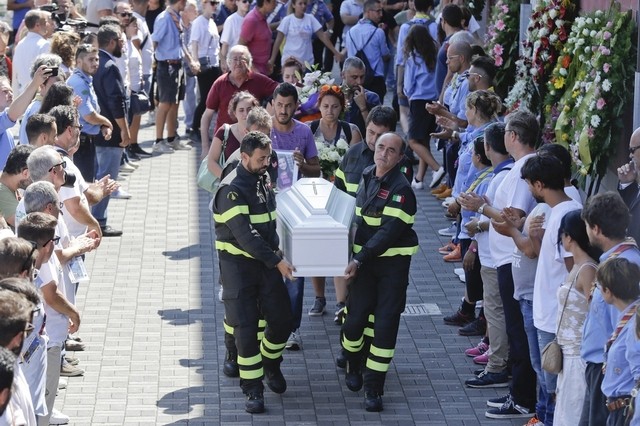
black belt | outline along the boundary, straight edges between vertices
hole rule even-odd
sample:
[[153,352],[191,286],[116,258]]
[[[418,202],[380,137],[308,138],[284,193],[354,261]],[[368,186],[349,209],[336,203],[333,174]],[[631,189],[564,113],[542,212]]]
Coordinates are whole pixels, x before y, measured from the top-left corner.
[[182,63],[182,61],[180,60],[159,60],[156,62],[161,63],[165,63],[171,65],[181,65]]

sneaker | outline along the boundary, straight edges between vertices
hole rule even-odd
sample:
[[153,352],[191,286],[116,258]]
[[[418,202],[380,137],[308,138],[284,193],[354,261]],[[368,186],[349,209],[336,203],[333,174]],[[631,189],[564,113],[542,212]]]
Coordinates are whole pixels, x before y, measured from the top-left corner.
[[172,142],[168,144],[175,150],[190,150],[193,148],[186,143],[176,138],[177,139]]
[[487,406],[493,408],[499,408],[503,406],[510,398],[510,394],[508,394],[501,397],[493,398],[494,399],[489,399],[486,403]]
[[131,194],[130,194],[121,188],[119,188],[109,196],[113,199],[123,199],[127,200],[132,198]]
[[444,317],[443,320],[446,325],[459,326],[463,326],[470,323],[474,321],[475,317],[471,315],[464,314],[460,309],[453,314],[449,316]]
[[344,302],[340,302],[336,304],[336,309],[334,315],[334,322],[336,325],[340,325],[343,323],[345,315],[345,310],[346,306]]
[[365,410],[369,412],[378,412],[383,411],[383,405],[381,395],[378,391],[367,391],[364,396],[365,400]]
[[264,397],[262,391],[247,392],[245,406],[245,411],[249,413],[264,413]]
[[65,377],[61,377],[60,379],[59,377],[58,390],[63,390],[67,388],[68,383],[68,379]]
[[78,367],[65,362],[63,362],[60,372],[60,376],[67,377],[75,377],[84,375],[85,371],[84,369]]
[[[107,225],[101,227],[102,235],[104,237],[118,237],[122,235],[123,231],[113,228],[109,225]],[[69,350],[84,350],[84,346],[83,349],[72,349],[66,348]]]
[[314,303],[313,307],[309,310],[308,315],[311,316],[322,316],[325,312],[326,302],[326,298],[316,297]]
[[137,169],[141,166],[136,162],[140,160],[137,160],[131,156],[127,153],[125,153],[124,156],[124,160],[125,164],[126,164],[134,168],[135,169]]
[[68,424],[70,420],[69,416],[66,415],[58,410],[54,408],[53,407],[52,413],[49,420],[49,424],[52,425],[63,425]]
[[221,302],[223,302],[223,288],[224,287],[220,286],[218,292],[218,300]]
[[128,173],[132,172],[136,170],[136,168],[125,162],[121,165],[120,166],[119,171],[122,173]]
[[433,172],[432,179],[430,184],[430,188],[434,188],[440,183],[442,179],[445,175],[445,171],[444,167],[441,166],[438,170]]
[[508,375],[506,371],[498,373],[492,373],[485,370],[476,377],[465,381],[465,385],[471,388],[497,388],[508,387],[509,383]]
[[472,357],[476,357],[482,355],[487,352],[489,348],[489,344],[487,343],[486,338],[483,338],[477,346],[468,349],[464,352],[466,356]]
[[[86,349],[86,345],[82,342],[70,339],[65,340],[65,349],[68,351],[83,351]],[[103,237],[104,235],[104,230],[103,232]]]
[[442,257],[445,262],[458,262],[462,261],[461,250],[458,246],[455,250],[448,254]]
[[544,426],[544,423],[539,420],[536,414],[535,416],[528,421],[524,426]]
[[449,227],[438,230],[438,234],[442,236],[447,236],[454,237],[457,231],[457,227],[456,223],[452,223]]
[[448,254],[454,250],[458,246],[452,242],[450,242],[438,249],[438,252],[442,255],[444,255]]
[[140,145],[136,143],[131,145],[127,148],[130,155],[132,153],[140,157],[149,157],[153,154],[143,149]]
[[446,209],[448,209],[449,205],[454,202],[455,202],[455,198],[453,197],[448,197],[442,202],[442,206]]
[[286,344],[285,348],[289,350],[293,350],[297,351],[302,349],[302,343],[301,338],[299,333],[299,329],[295,329],[290,335],[286,343]]
[[65,357],[65,361],[70,364],[75,366],[79,364],[79,359],[76,357],[70,355],[66,355]]
[[175,152],[173,148],[165,141],[164,140],[154,144],[152,150],[153,154],[164,154],[173,153]]
[[477,317],[472,323],[466,325],[458,330],[458,334],[462,336],[484,336],[486,333],[486,319],[481,316]]
[[485,412],[485,416],[488,418],[499,419],[508,419],[525,418],[529,418],[533,414],[531,410],[525,407],[520,406],[515,403],[510,396],[507,401],[499,408],[494,408],[490,409]]
[[453,272],[454,272],[455,275],[460,275],[465,273],[464,270],[464,268],[455,268]]
[[419,190],[424,188],[424,184],[422,181],[418,181],[414,178],[412,181],[411,186],[413,189],[417,189]]
[[342,369],[346,368],[347,362],[345,351],[343,348],[341,348],[336,359],[336,365],[337,367]]
[[457,275],[459,279],[462,283],[466,283],[466,277],[465,273],[462,273]]
[[441,184],[436,188],[430,191],[432,195],[436,195],[443,192],[444,191],[449,188],[447,184],[443,183],[444,184]]
[[488,354],[486,353],[484,354],[483,354],[473,358],[473,362],[478,365],[487,365],[489,361]]

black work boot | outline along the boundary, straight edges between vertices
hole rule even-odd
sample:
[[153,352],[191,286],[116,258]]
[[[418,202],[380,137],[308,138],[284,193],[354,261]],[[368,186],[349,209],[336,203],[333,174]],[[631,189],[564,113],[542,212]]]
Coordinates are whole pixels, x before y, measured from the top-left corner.
[[347,364],[347,360],[346,355],[344,349],[340,349],[340,350],[337,357],[336,358],[336,363],[337,367],[342,369],[346,368]]
[[349,360],[347,363],[345,377],[345,382],[349,390],[354,392],[358,392],[362,388],[363,384],[363,379],[361,367],[361,361],[357,361]]
[[287,384],[285,379],[281,371],[279,363],[270,365],[263,364],[264,372],[267,386],[271,389],[274,393],[281,394],[285,392],[287,388]]
[[383,410],[383,405],[381,395],[382,397],[382,392],[372,391],[365,391],[365,397],[364,395],[365,403],[365,410],[369,412],[379,412]]
[[263,413],[265,409],[264,406],[264,402],[263,391],[259,390],[254,390],[246,394],[245,411],[249,413]]
[[239,369],[237,361],[237,353],[235,352],[227,351],[223,366],[223,372],[225,376],[229,377],[234,378],[239,376]]

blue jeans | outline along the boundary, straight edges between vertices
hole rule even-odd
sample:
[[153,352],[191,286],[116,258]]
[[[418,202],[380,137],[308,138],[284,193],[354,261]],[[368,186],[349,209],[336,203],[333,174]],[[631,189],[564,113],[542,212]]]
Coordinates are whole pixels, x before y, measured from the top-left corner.
[[[543,370],[542,371],[544,378],[544,385],[547,392],[545,424],[550,426],[553,424],[553,420],[555,405],[555,396],[557,384],[557,375],[549,373]],[[555,338],[555,334],[537,329],[538,339],[538,347],[540,354],[545,346]]]
[[[117,147],[112,147],[96,146],[96,161],[97,165],[96,174],[96,179],[98,180],[107,175],[110,175],[111,179],[117,179],[121,162],[123,152],[123,148]],[[110,198],[111,197],[106,197],[101,201],[92,207],[92,213],[101,226],[105,226],[107,221],[107,216],[106,212]]]
[[539,385],[538,390],[538,397],[535,409],[538,419],[544,423],[546,414],[546,402],[548,399],[543,372],[541,366],[541,357],[538,342],[538,329],[534,326],[532,301],[528,300],[520,300],[520,306],[523,318],[524,326],[529,346],[530,360],[537,377]]
[[299,278],[294,278],[293,280],[285,279],[285,283],[289,296],[291,304],[291,308],[293,317],[293,330],[297,330],[301,324],[303,302],[304,290],[304,277]]

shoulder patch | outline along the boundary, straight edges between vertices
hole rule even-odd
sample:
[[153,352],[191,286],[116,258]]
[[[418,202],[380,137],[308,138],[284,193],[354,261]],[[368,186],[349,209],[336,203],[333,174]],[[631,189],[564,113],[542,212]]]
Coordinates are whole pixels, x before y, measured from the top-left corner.
[[238,194],[236,192],[232,191],[227,194],[227,198],[232,201],[233,201],[237,200],[238,196]]
[[401,204],[403,204],[405,200],[405,197],[402,195],[397,195],[397,194],[392,196],[392,201],[397,202]]

